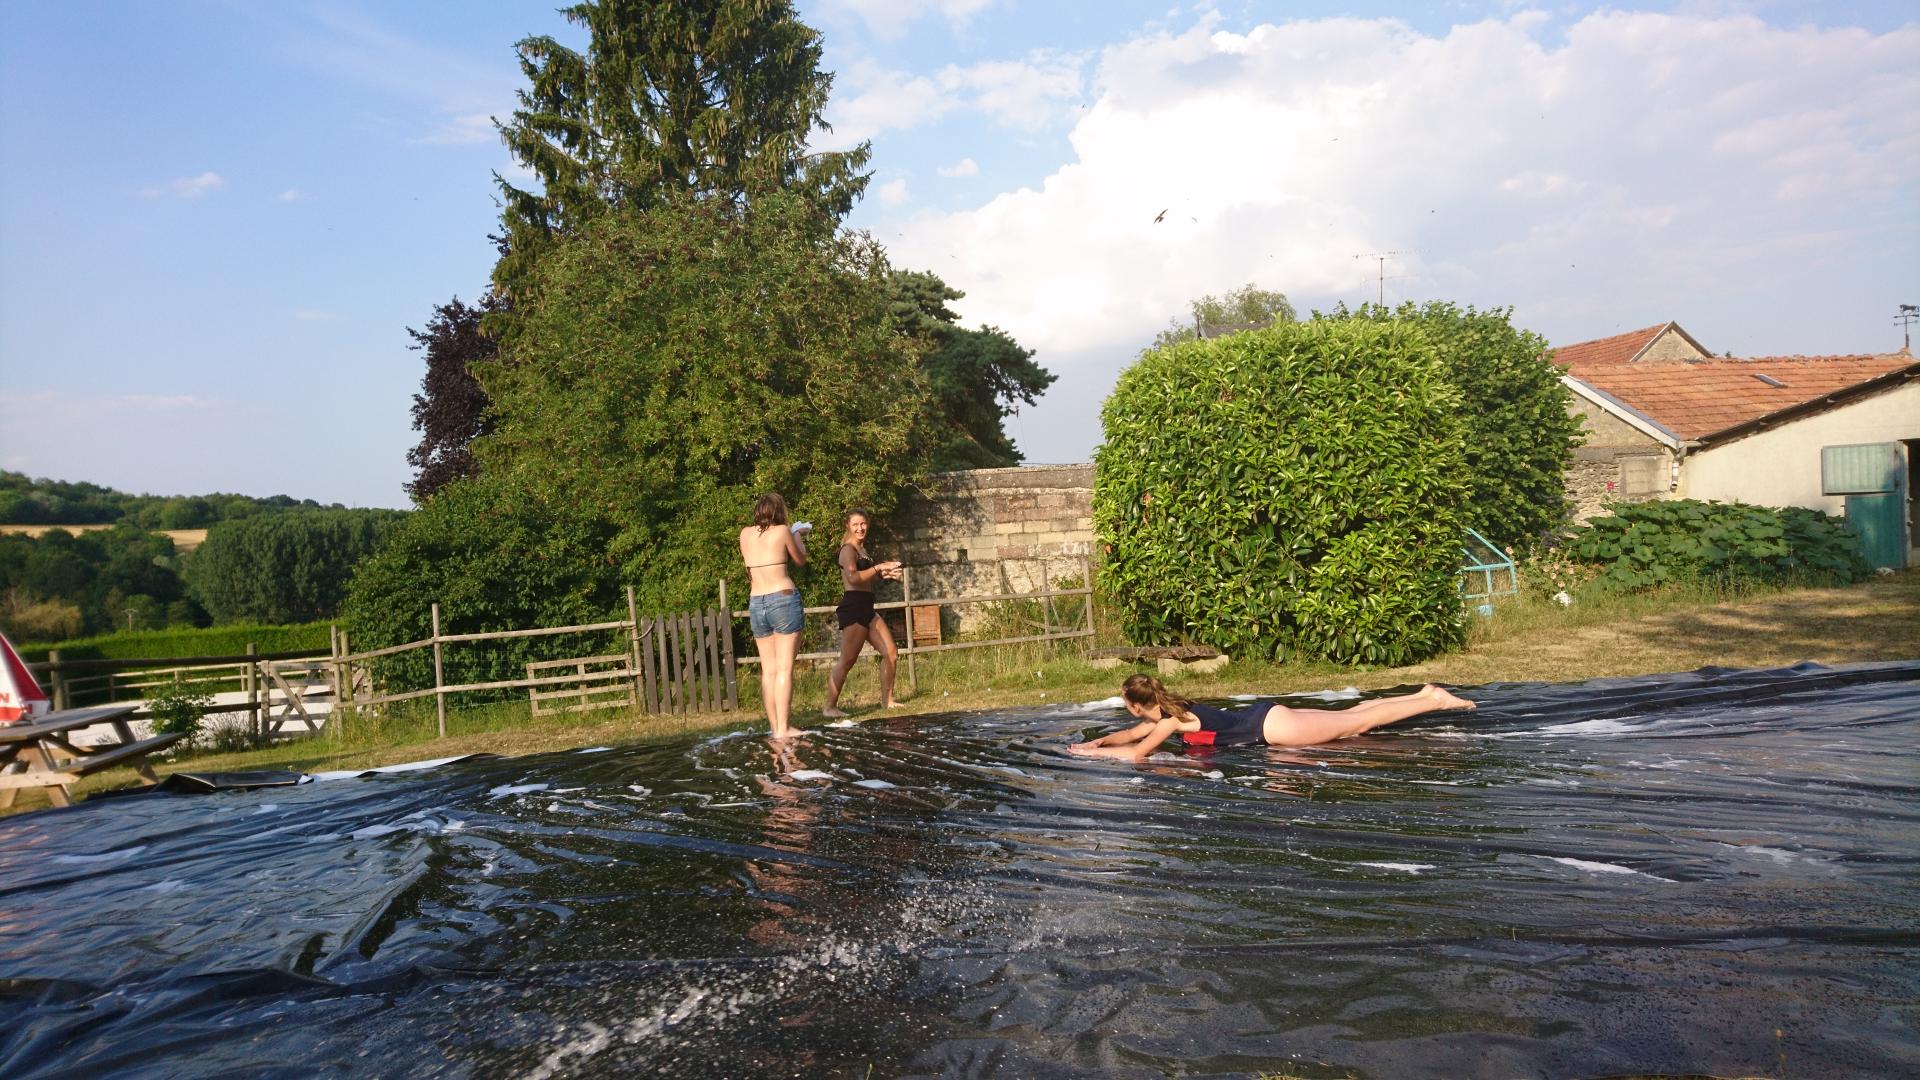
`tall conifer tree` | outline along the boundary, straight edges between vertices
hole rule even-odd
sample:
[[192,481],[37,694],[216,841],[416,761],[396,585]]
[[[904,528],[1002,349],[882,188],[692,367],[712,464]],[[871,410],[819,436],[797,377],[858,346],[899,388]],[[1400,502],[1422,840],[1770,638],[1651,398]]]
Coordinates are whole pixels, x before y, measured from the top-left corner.
[[510,153],[540,179],[539,190],[527,190],[495,175],[503,196],[504,252],[493,277],[511,295],[554,239],[611,207],[649,211],[677,193],[744,203],[776,189],[804,193],[816,204],[829,228],[847,213],[867,182],[868,144],[843,152],[807,153],[813,129],[829,129],[822,117],[833,77],[820,69],[820,35],[800,21],[786,0],[581,0],[560,12],[591,35],[585,52],[568,48],[549,36],[528,37],[516,46],[528,84],[510,121],[498,125]]

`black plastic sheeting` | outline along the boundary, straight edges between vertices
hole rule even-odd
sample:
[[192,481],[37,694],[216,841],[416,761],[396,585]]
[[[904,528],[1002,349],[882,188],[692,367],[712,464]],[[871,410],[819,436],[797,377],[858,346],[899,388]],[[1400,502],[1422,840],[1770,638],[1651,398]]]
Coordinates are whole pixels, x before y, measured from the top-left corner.
[[765,740],[746,735],[443,765],[431,770],[251,791],[120,800],[0,820],[0,1077],[67,1076],[1082,1076],[1235,1075],[1503,1077],[1687,1074],[1861,1077],[1920,1074],[1920,769],[1920,662],[1477,687],[1478,713],[1423,716],[1358,739],[1304,751],[1237,749],[1133,765],[1069,757],[1067,743],[1124,718],[1113,705],[905,718],[813,732],[780,761]]

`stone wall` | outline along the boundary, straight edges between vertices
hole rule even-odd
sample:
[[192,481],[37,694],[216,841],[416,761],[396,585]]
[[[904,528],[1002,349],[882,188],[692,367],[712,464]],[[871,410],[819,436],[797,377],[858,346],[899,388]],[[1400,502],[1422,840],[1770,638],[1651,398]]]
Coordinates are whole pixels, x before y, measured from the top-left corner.
[[[1580,395],[1571,395],[1569,410],[1582,420],[1587,439],[1575,452],[1575,459],[1564,476],[1565,493],[1572,505],[1575,524],[1605,513],[1606,504],[1613,502],[1638,502],[1670,497],[1672,452],[1663,444]],[[1669,331],[1665,338],[1682,339]]]
[[1707,355],[1693,345],[1686,337],[1669,327],[1649,345],[1637,362],[1672,360],[1694,360],[1709,359]]
[[[1034,591],[1067,578],[1081,579],[1094,546],[1091,516],[1092,464],[978,470],[938,474],[925,490],[909,495],[891,517],[880,523],[869,549],[877,559],[900,558],[910,566],[915,597],[983,595]],[[950,629],[969,630],[984,613],[979,605],[965,605],[949,610]]]
[[1660,445],[1649,442],[1644,448],[1581,447],[1576,449],[1574,461],[1565,474],[1565,492],[1573,507],[1575,524],[1606,513],[1606,504],[1616,502],[1639,502],[1666,498],[1669,494],[1672,457]]

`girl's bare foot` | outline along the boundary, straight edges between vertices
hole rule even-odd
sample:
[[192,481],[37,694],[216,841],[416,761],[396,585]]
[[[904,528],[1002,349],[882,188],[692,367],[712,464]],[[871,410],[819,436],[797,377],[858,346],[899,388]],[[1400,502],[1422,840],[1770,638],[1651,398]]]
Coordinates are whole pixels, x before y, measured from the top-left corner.
[[1477,708],[1477,704],[1467,699],[1458,696],[1443,688],[1433,684],[1427,684],[1421,692],[1436,702],[1437,707],[1444,710],[1472,710]]
[[884,710],[894,709],[899,707],[899,703],[896,701],[889,700],[880,707]]
[[846,718],[849,714],[833,706],[827,706],[822,709],[822,716],[831,719]]

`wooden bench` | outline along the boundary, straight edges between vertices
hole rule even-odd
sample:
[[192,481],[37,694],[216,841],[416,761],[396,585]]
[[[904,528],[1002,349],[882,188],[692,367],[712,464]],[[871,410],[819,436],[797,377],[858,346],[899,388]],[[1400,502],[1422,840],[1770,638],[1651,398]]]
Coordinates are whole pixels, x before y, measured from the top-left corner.
[[[57,765],[58,771],[77,779],[134,759],[143,759],[148,755],[165,749],[186,737],[186,733],[168,733],[125,744],[110,747],[63,761]],[[136,771],[144,771],[148,779],[158,779],[150,776],[151,768],[142,761]]]
[[[171,746],[186,736],[176,733],[135,740],[126,718],[139,707],[135,703],[58,711],[31,723],[0,726],[0,808],[11,807],[20,788],[45,787],[50,801],[58,807],[71,806],[70,786],[85,776],[118,765],[131,763],[145,785],[153,785],[159,781],[146,759],[150,754]],[[99,746],[80,746],[70,741],[72,731],[104,723],[112,725],[119,741]]]
[[1185,672],[1202,674],[1214,672],[1227,664],[1231,659],[1214,647],[1202,645],[1178,645],[1172,646],[1122,647],[1097,649],[1090,652],[1089,663],[1096,668],[1116,668],[1126,664],[1154,663],[1162,674]]

